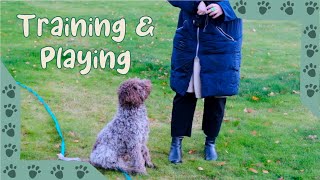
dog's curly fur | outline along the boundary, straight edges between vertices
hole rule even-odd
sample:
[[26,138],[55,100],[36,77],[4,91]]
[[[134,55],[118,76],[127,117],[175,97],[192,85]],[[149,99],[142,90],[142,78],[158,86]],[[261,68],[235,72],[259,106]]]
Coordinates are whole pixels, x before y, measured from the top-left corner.
[[148,80],[142,80],[136,78],[130,79],[121,84],[118,90],[119,104],[117,113],[111,122],[106,125],[97,136],[97,139],[90,156],[90,163],[95,166],[107,169],[121,169],[130,173],[137,173],[146,174],[146,167],[154,167],[154,165],[151,161],[150,153],[147,147],[147,143],[149,130],[149,123],[144,102],[150,94],[151,88],[151,82]]

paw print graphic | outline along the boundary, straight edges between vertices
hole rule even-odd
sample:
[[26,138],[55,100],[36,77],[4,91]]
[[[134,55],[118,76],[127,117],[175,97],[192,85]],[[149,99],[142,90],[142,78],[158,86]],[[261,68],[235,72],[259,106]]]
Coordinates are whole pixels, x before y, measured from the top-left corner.
[[16,176],[16,169],[17,167],[12,164],[8,165],[10,166],[6,166],[4,171],[2,172],[6,174],[11,178],[15,178]]
[[286,13],[288,15],[293,15],[294,11],[293,12],[294,3],[291,3],[291,1],[287,1],[287,3],[283,3],[283,5],[280,9]]
[[306,2],[305,5],[307,8],[307,13],[310,15],[312,15],[315,11],[319,9],[320,8],[316,5],[319,5],[315,2],[311,1],[310,2]]
[[307,90],[307,94],[309,97],[313,97],[315,94],[316,93],[320,90],[317,88],[317,85],[309,84],[311,85],[306,85],[305,87]]
[[263,15],[270,9],[271,9],[270,4],[269,2],[261,1],[263,2],[258,2],[259,10],[260,14]]
[[309,37],[314,39],[315,37],[316,39],[316,32],[317,26],[315,26],[311,24],[311,25],[306,27],[304,31],[304,34],[307,34]]
[[59,165],[58,164],[55,168],[54,166],[51,172],[51,174],[53,174],[56,178],[61,179],[63,178],[63,173],[64,167],[63,167]]
[[7,117],[11,117],[13,114],[13,113],[17,112],[16,106],[11,104],[7,104],[9,105],[4,105],[5,111],[5,113]]
[[309,65],[307,65],[303,71],[305,73],[306,73],[311,77],[315,77],[316,75],[316,70],[317,66],[312,64],[311,62]]
[[306,45],[305,48],[308,50],[306,52],[308,57],[310,58],[314,56],[314,54],[318,52],[318,50],[317,45],[309,44],[310,45]]
[[17,153],[17,150],[16,145],[9,144],[5,144],[7,145],[4,145],[5,153],[7,156],[7,157],[11,157],[16,151]]
[[12,125],[10,122],[7,126],[6,124],[2,130],[2,132],[4,132],[10,137],[14,137],[15,133],[14,128],[15,130],[15,125]]
[[76,166],[75,168],[77,171],[77,176],[80,180],[81,179],[88,173],[90,172],[88,171],[86,166],[79,165],[81,166]]
[[31,166],[29,166],[27,167],[29,171],[29,177],[33,179],[34,178],[40,173],[41,173],[41,169],[40,171],[39,166],[33,165]]
[[11,84],[7,85],[9,86],[5,86],[2,92],[4,94],[5,94],[10,98],[14,98],[15,96],[15,91],[16,87]]
[[245,0],[241,0],[238,2],[236,2],[234,7],[233,7],[236,11],[237,9],[239,13],[244,14],[246,13],[246,8],[247,2],[243,1]]

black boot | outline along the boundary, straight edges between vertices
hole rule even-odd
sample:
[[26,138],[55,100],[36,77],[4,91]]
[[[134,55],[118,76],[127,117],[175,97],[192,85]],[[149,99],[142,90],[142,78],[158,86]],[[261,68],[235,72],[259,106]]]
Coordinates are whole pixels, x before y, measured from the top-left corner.
[[205,156],[205,160],[211,161],[212,160],[217,160],[218,156],[216,151],[215,148],[215,138],[212,138],[206,137],[205,146],[204,152]]
[[181,144],[183,137],[172,137],[171,150],[170,148],[169,159],[170,162],[175,164],[178,163],[182,163],[182,155]]

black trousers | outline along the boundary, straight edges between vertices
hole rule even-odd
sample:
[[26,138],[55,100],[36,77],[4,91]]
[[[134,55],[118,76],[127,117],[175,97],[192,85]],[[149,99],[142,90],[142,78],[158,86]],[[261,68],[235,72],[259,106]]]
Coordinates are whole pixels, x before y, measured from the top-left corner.
[[[172,115],[171,124],[171,136],[173,137],[182,136],[186,136],[191,137],[192,123],[194,114],[196,106],[197,100],[194,93],[188,93],[183,96],[177,93],[174,98],[173,103]],[[206,136],[214,139],[218,136],[221,126],[223,120],[226,101],[226,98],[208,97],[204,99],[204,109],[202,125],[202,129]]]

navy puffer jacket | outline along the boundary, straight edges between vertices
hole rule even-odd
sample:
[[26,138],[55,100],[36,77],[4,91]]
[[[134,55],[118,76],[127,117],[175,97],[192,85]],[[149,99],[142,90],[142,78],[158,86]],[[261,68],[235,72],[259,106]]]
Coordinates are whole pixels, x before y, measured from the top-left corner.
[[[199,42],[198,56],[200,60],[201,72],[200,70],[201,88],[202,97],[215,96],[229,96],[237,94],[238,92],[240,77],[241,51],[242,39],[242,20],[237,18],[229,2],[230,1],[216,1],[206,2],[206,4],[215,3],[219,4],[225,14],[216,19],[212,19],[209,15],[199,16],[197,14],[197,7],[200,1],[169,1],[170,4],[181,9],[179,16],[178,26],[174,37],[171,64],[170,85],[173,90],[179,94],[184,95],[188,88],[189,82],[193,72],[193,64],[197,49],[197,45]],[[199,26],[199,35],[197,35],[197,30]],[[200,28],[198,22],[201,22]]]

